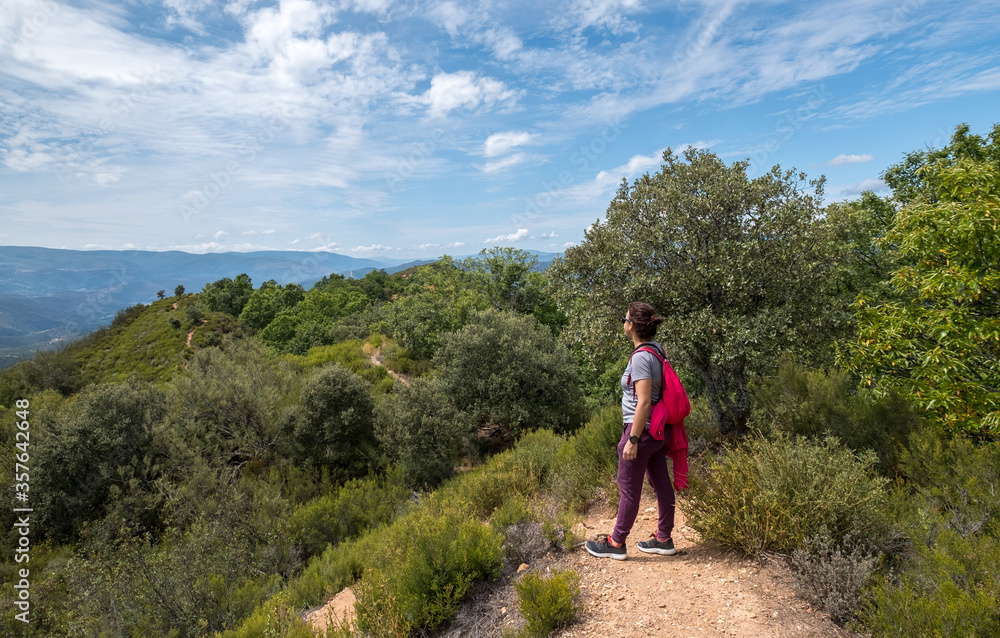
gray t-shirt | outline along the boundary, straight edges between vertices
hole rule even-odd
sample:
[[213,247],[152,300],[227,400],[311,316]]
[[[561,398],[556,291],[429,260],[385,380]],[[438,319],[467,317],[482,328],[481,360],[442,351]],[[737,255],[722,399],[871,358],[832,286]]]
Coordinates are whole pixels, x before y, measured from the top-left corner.
[[[652,394],[651,399],[654,404],[662,398],[662,364],[653,354],[643,351],[637,351],[632,357],[621,378],[621,384],[623,392],[622,405],[623,423],[632,422],[639,398],[634,392],[634,385],[637,380],[644,379],[652,379]],[[652,341],[643,345],[654,345],[663,354],[662,346],[658,342]],[[644,427],[649,429],[649,418]],[[631,385],[627,382],[631,374]]]

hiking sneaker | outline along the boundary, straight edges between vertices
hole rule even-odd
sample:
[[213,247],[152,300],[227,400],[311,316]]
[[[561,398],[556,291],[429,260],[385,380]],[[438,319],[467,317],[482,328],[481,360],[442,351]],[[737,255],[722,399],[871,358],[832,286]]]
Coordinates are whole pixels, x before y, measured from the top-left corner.
[[609,538],[605,537],[603,540],[593,541],[586,541],[585,546],[586,550],[592,555],[596,557],[605,557],[617,560],[627,560],[627,551],[624,542],[619,548],[612,545]]
[[665,555],[672,555],[677,552],[671,539],[660,542],[653,533],[648,540],[638,542],[637,547],[641,552]]

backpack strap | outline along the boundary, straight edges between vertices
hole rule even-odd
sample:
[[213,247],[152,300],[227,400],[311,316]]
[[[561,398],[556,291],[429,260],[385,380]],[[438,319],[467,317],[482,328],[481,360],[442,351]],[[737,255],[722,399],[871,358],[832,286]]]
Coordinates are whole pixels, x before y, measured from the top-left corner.
[[[661,364],[661,386],[664,381],[663,377],[662,366],[665,360],[665,355],[653,342],[645,342],[638,345],[630,356],[629,361],[629,366],[630,366],[632,358],[637,352],[642,351],[648,352],[654,355]],[[635,386],[632,381],[630,372],[625,385],[631,385],[633,390],[633,399],[636,399],[636,393]],[[661,394],[663,390],[661,387]]]

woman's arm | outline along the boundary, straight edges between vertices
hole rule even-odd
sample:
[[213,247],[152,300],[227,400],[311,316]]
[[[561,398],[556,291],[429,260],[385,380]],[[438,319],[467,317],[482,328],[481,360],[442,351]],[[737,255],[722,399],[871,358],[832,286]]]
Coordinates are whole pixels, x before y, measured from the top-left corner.
[[[630,434],[634,436],[641,436],[649,417],[652,403],[651,399],[652,387],[652,381],[650,378],[635,380],[635,387],[637,402]],[[623,452],[623,458],[626,460],[633,460],[637,454],[637,445],[627,442]]]

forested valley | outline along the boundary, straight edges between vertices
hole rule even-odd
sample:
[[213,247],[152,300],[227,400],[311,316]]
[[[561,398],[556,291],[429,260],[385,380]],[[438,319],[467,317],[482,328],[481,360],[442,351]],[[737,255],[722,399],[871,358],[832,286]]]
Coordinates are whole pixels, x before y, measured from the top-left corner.
[[[514,531],[524,522],[538,523],[554,547],[573,548],[575,520],[598,498],[617,504],[615,446],[621,433],[620,378],[632,349],[619,321],[630,301],[649,301],[665,319],[658,336],[693,401],[687,428],[693,481],[678,503],[703,540],[737,554],[778,556],[792,567],[802,590],[839,623],[870,635],[1000,636],[1000,124],[981,136],[960,125],[945,148],[913,151],[883,172],[888,194],[865,193],[853,201],[823,204],[823,182],[779,167],[752,179],[746,162],[727,163],[707,150],[666,151],[660,170],[623,185],[582,241],[542,272],[529,252],[498,246],[461,261],[448,257],[392,275],[377,270],[355,280],[332,274],[310,287],[239,276],[123,309],[109,325],[56,352],[43,352],[0,373],[0,464],[7,507],[0,511],[0,625],[5,636],[148,638],[314,636],[301,614],[349,585],[357,595],[355,626],[329,629],[329,635],[422,636],[445,629],[474,583],[497,577],[517,550]],[[571,621],[580,596],[570,573],[525,584],[527,635],[544,635]],[[18,507],[31,507],[30,561],[18,561]],[[30,469],[30,482],[15,481],[20,460]],[[17,587],[22,569],[30,569],[30,590]]]

